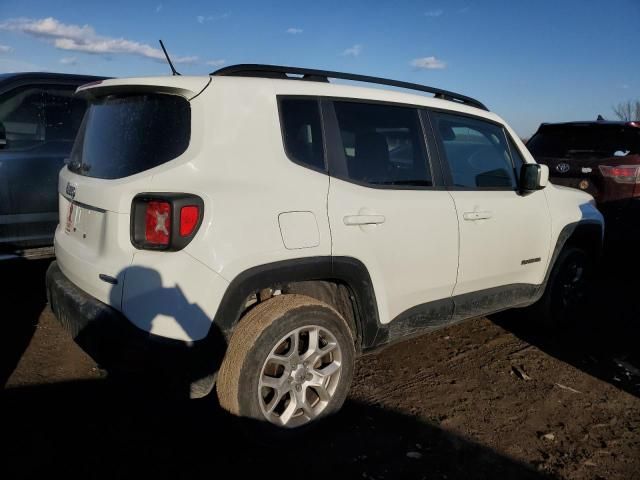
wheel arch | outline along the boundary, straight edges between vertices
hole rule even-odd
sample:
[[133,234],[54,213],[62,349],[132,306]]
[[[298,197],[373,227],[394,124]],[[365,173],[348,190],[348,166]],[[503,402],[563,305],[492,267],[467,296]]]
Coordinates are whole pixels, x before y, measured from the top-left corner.
[[564,245],[565,248],[570,246],[577,247],[584,249],[593,259],[597,259],[601,256],[603,247],[603,227],[600,223],[594,222],[579,222],[568,237]]
[[552,271],[560,254],[565,248],[572,247],[577,247],[585,249],[590,256],[597,262],[602,254],[604,229],[602,223],[592,220],[583,220],[565,225],[557,237],[555,247],[545,275],[544,281],[539,290],[536,300],[540,298],[543,294]]
[[[253,267],[237,275],[229,285],[220,303],[213,322],[229,340],[236,325],[247,311],[255,305],[261,294],[266,290],[280,290],[284,293],[301,293],[333,305],[344,316],[351,328],[354,337],[356,350],[361,351],[364,347],[374,344],[378,331],[379,317],[374,289],[368,270],[362,262],[352,257],[340,257],[320,256],[280,261]],[[253,295],[257,297],[254,305],[248,304]]]

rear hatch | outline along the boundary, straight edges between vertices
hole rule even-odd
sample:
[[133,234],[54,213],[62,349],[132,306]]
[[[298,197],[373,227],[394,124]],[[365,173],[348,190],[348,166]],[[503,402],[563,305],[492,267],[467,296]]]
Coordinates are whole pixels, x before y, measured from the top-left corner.
[[552,124],[542,125],[536,134],[528,141],[527,146],[536,161],[549,166],[551,182],[558,184],[583,190],[594,196],[599,205],[613,204],[617,207],[622,207],[635,195],[640,194],[637,183],[612,177],[607,167],[615,167],[640,165],[640,126],[633,123],[606,123],[587,122],[583,123]]
[[88,96],[90,103],[77,136],[67,167],[63,168],[59,177],[59,224],[55,241],[56,254],[61,269],[72,282],[101,301],[120,309],[124,270],[131,264],[135,250],[130,239],[130,213],[132,200],[135,195],[149,190],[154,172],[163,165],[183,157],[189,146],[191,133],[191,109],[189,100],[208,85],[209,78],[170,78],[111,80],[79,89],[79,93]]

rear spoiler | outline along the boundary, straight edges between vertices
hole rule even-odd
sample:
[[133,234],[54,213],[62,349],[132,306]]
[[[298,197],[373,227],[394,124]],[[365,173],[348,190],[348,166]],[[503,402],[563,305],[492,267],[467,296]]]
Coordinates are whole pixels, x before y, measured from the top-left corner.
[[78,87],[76,91],[76,95],[82,98],[90,99],[112,94],[133,93],[164,93],[182,96],[188,100],[192,99],[204,91],[211,82],[211,77],[189,77],[182,76],[178,77],[158,77],[121,79],[101,80],[85,84]]

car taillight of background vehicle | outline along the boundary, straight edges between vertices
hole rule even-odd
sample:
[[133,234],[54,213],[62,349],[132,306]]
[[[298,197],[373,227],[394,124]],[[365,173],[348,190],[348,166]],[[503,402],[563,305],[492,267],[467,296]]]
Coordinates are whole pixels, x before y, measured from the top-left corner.
[[194,195],[181,193],[151,193],[137,195],[132,201],[131,230],[131,242],[137,249],[172,251],[176,251],[185,247],[195,235],[202,221],[204,205],[202,199]]
[[632,184],[636,184],[640,183],[640,165],[614,166],[600,165],[599,168],[601,173],[604,177],[611,178],[618,183]]

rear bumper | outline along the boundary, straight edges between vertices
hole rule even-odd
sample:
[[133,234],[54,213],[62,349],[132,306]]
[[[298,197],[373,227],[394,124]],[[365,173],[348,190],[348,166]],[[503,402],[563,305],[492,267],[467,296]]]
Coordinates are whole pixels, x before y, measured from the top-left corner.
[[157,336],[141,330],[130,323],[124,315],[86,293],[69,280],[54,260],[47,271],[46,278],[47,297],[53,313],[65,329],[70,333],[77,344],[99,364],[108,369],[143,375],[149,380],[159,381],[175,390],[178,395],[187,394],[191,397],[200,397],[208,394],[215,380],[215,375],[224,355],[225,343],[221,336],[190,343]]

